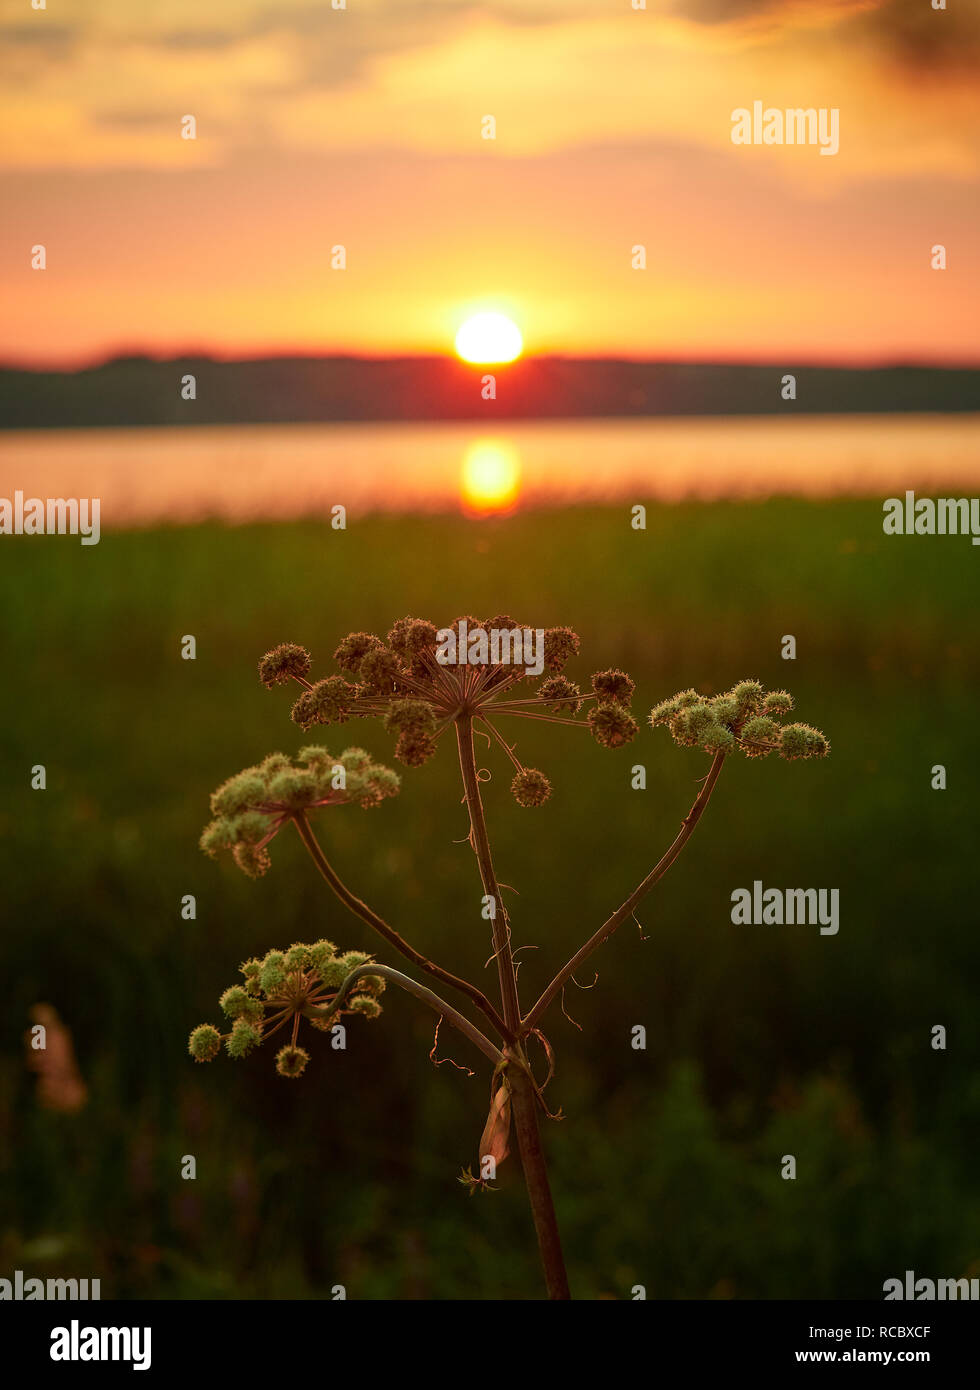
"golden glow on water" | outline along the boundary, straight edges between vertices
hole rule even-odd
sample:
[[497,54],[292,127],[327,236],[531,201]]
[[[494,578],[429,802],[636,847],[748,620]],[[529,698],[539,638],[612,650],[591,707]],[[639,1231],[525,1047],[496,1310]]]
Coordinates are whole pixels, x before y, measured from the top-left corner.
[[464,511],[471,515],[485,516],[510,511],[516,506],[520,494],[521,476],[520,457],[512,445],[491,439],[479,439],[465,451],[461,480],[461,498]]
[[507,363],[516,360],[523,348],[523,338],[516,324],[505,315],[494,312],[483,312],[468,318],[458,330],[455,340],[456,353],[465,361],[475,364]]
[[154,427],[74,430],[0,431],[0,498],[12,498],[16,489],[36,497],[100,497],[103,534],[125,526],[197,522],[209,517],[235,522],[279,521],[302,516],[331,520],[331,508],[341,500],[351,513],[443,511],[485,516],[541,507],[781,496],[821,497],[854,496],[872,500],[868,525],[881,516],[882,501],[911,489],[924,496],[974,496],[980,483],[980,413],[960,415],[725,417],[613,420],[499,421],[491,434],[471,422]]

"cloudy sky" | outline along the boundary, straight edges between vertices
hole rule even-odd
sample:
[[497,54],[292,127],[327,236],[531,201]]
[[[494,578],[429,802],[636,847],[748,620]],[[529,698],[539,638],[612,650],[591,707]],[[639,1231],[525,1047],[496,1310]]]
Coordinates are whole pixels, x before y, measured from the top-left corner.
[[[651,0],[638,12],[628,0],[348,0],[344,11],[322,0],[51,0],[42,12],[22,0],[0,0],[0,176],[3,182],[1,356],[5,361],[79,363],[126,351],[206,350],[224,356],[295,351],[383,354],[449,350],[459,320],[475,308],[498,308],[517,318],[531,352],[779,361],[980,361],[980,281],[976,232],[980,201],[980,17],[975,3],[953,0],[945,13],[920,0]],[[770,107],[839,107],[840,153],[827,157],[813,147],[733,146],[731,112],[758,99]],[[949,269],[930,269],[933,244],[946,244]],[[330,269],[330,246],[346,246],[348,269]],[[48,269],[31,270],[30,249],[45,244]],[[631,269],[630,248],[646,246],[647,270]],[[180,139],[181,117],[196,118],[197,140]],[[496,118],[496,140],[480,138],[485,115]]]

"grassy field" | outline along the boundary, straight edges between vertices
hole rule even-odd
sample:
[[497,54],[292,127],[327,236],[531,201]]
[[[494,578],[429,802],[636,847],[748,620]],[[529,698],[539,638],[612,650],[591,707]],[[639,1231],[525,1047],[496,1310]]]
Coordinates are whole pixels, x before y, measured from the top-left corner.
[[[976,818],[979,554],[963,538],[884,538],[879,502],[777,502],[650,507],[646,532],[631,530],[627,508],[532,514],[483,524],[449,518],[352,520],[346,533],[315,525],[174,528],[106,535],[96,549],[65,538],[6,538],[0,551],[3,650],[8,654],[0,735],[4,1008],[0,1088],[0,1271],[101,1276],[104,1297],[327,1297],[338,1282],[355,1298],[538,1297],[537,1254],[515,1161],[503,1166],[497,1193],[471,1202],[455,1177],[475,1156],[486,1111],[487,1077],[431,1065],[432,1017],[389,991],[381,1020],[351,1025],[346,1054],[315,1036],[313,1062],[301,1082],[280,1081],[268,1053],[196,1068],[185,1052],[189,1027],[218,1017],[215,1000],[247,955],[325,934],[349,948],[375,945],[318,880],[294,835],[274,842],[272,872],[255,884],[196,850],[212,787],[265,754],[310,742],[288,720],[289,692],[263,690],[254,671],[259,654],[282,639],[307,644],[324,676],[337,641],[352,628],[385,632],[396,617],[510,612],[533,627],[568,622],[583,637],[573,679],[618,664],[638,680],[637,712],[685,686],[720,691],[746,675],[795,692],[800,717],[827,731],[833,749],[826,764],[729,761],[707,814],[677,866],[596,960],[596,987],[569,992],[544,1025],[559,1056],[549,1098],[568,1117],[544,1131],[574,1291],[581,1297],[625,1298],[639,1282],[651,1297],[880,1297],[882,1281],[909,1268],[934,1278],[980,1274],[975,1139],[980,1118]],[[515,890],[510,905],[526,1002],[656,861],[691,803],[707,759],[644,725],[632,746],[610,753],[576,730],[514,722],[522,759],[552,777],[553,800],[535,812],[514,805],[503,755],[488,753],[487,811],[501,878]],[[491,984],[488,940],[454,758],[448,745],[378,810],[324,812],[319,834],[349,884],[439,962]],[[40,1108],[22,1040],[36,1001],[53,1003],[71,1030],[90,1100],[77,1115]],[[766,885],[840,888],[841,929],[732,926],[729,894],[758,878]],[[321,731],[332,752],[354,742],[391,762],[393,740],[375,723]],[[196,637],[197,660],[180,660],[182,635]],[[797,1181],[779,1177],[784,1154],[796,1155]],[[933,765],[947,767],[948,789],[930,788]],[[197,1180],[180,1179],[182,1156],[197,1158]],[[30,789],[33,765],[46,766],[47,790]],[[180,918],[182,895],[196,895],[196,920]],[[796,636],[796,661],[780,659],[783,635]],[[629,785],[635,763],[648,770],[644,792]],[[946,1051],[929,1046],[935,1024],[947,1028]],[[646,1051],[630,1047],[635,1024],[647,1027]],[[443,1053],[469,1062],[444,1030]]]

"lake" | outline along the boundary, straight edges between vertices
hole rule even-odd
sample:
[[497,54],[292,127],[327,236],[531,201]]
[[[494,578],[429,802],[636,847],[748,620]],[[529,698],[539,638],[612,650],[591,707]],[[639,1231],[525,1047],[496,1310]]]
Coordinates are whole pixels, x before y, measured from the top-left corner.
[[373,511],[458,510],[476,516],[522,508],[597,502],[732,498],[779,495],[888,497],[910,488],[925,494],[946,490],[969,495],[980,483],[980,414],[934,414],[582,420],[506,423],[497,430],[466,423],[305,424],[8,432],[0,435],[0,496],[101,497],[103,528],[219,518],[234,522],[328,514],[340,503],[354,516]]

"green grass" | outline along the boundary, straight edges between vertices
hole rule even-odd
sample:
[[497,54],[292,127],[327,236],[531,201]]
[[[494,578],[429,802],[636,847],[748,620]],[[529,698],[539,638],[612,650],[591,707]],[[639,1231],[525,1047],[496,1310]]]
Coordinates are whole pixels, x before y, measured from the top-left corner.
[[[482,525],[451,518],[354,520],[343,534],[320,525],[172,528],[106,535],[96,549],[66,539],[7,538],[0,550],[3,650],[9,654],[0,733],[5,1002],[0,1080],[0,1262],[8,1268],[102,1276],[103,1296],[326,1297],[337,1282],[353,1297],[526,1297],[540,1293],[533,1237],[514,1160],[502,1167],[498,1193],[471,1202],[454,1178],[474,1158],[488,1100],[486,1079],[429,1063],[433,1019],[391,992],[378,1023],[351,1026],[345,1055],[315,1038],[313,1064],[298,1084],[274,1076],[271,1055],[195,1068],[185,1051],[189,1027],[217,1016],[215,999],[248,954],[325,933],[350,948],[376,944],[329,896],[293,836],[275,841],[271,874],[254,884],[195,848],[213,786],[266,753],[310,742],[287,719],[292,696],[257,683],[256,658],[281,639],[309,645],[321,675],[339,638],[355,627],[384,633],[397,616],[511,612],[534,627],[569,622],[583,637],[572,677],[617,664],[637,678],[639,712],[684,686],[721,690],[746,675],[795,692],[800,717],[826,730],[833,750],[826,764],[730,763],[690,847],[638,914],[595,958],[596,988],[569,992],[545,1023],[559,1060],[549,1097],[568,1117],[545,1132],[576,1293],[623,1298],[640,1282],[652,1297],[879,1297],[883,1280],[908,1268],[939,1278],[977,1273],[976,1082],[975,770],[979,762],[976,550],[959,538],[884,538],[877,502],[775,502],[650,507],[647,531],[633,532],[626,507],[532,514]],[[553,800],[536,812],[513,804],[506,761],[488,753],[487,815],[519,945],[525,1002],[658,858],[691,803],[707,759],[644,725],[633,746],[609,753],[575,730],[512,722],[523,760],[553,779]],[[488,938],[455,763],[448,746],[377,811],[324,811],[317,828],[346,881],[443,965],[490,982]],[[54,1003],[71,1029],[91,1099],[77,1117],[40,1111],[21,1054],[30,1005]],[[759,878],[767,885],[839,887],[842,930],[732,926],[730,892]],[[353,723],[337,733],[389,762],[393,743],[378,725]],[[949,790],[930,790],[933,764],[947,766]],[[197,661],[179,659],[182,634],[197,637]],[[30,767],[45,764],[48,790],[30,790]],[[784,1153],[797,1156],[797,1182],[779,1178]],[[182,1155],[197,1156],[197,1181],[180,1180]],[[180,897],[197,896],[197,920],[180,919]],[[797,637],[797,660],[780,659],[782,635]],[[647,790],[630,789],[633,764],[647,767]],[[928,1046],[935,1023],[948,1031],[946,1052]],[[633,1025],[647,1027],[647,1051],[630,1048]],[[443,1054],[472,1061],[444,1029]]]

